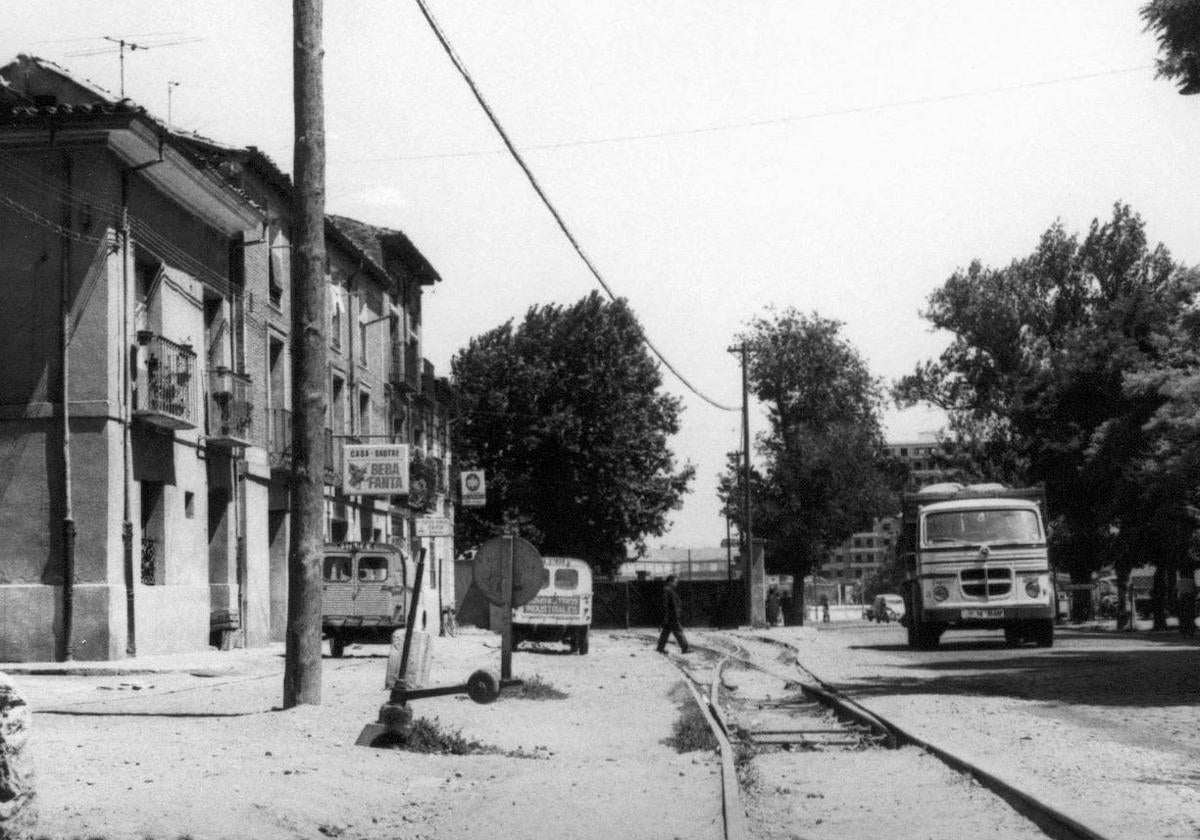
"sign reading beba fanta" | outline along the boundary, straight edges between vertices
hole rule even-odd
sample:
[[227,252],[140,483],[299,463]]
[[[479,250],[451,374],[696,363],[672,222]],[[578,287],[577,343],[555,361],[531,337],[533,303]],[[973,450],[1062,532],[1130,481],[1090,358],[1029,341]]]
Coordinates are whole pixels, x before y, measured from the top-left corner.
[[342,492],[351,495],[403,495],[409,493],[409,446],[401,444],[373,445],[356,445],[346,444],[343,448],[343,463]]

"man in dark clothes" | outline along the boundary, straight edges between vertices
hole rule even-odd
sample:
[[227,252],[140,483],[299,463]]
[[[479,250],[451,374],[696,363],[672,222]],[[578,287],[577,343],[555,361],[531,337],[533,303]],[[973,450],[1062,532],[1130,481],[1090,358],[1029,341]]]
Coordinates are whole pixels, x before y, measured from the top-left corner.
[[683,653],[688,653],[689,646],[680,623],[680,619],[682,612],[682,602],[676,588],[677,583],[675,575],[669,575],[666,579],[663,592],[663,624],[657,646],[657,652],[664,653],[669,636],[673,633]]

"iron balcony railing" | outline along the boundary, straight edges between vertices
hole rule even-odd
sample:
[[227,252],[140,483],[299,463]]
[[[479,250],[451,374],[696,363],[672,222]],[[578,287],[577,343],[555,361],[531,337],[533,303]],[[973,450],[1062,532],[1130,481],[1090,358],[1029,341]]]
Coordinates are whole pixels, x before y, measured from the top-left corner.
[[269,408],[268,413],[268,456],[270,467],[278,469],[286,469],[292,466],[292,416],[289,410],[278,408]]
[[251,381],[248,376],[234,372],[223,366],[209,371],[208,411],[207,416],[207,438],[210,443],[232,445],[247,445],[251,442],[253,413],[250,392]]
[[142,421],[170,429],[195,428],[198,424],[195,375],[196,368],[196,355],[190,345],[178,344],[149,331],[139,331],[137,336],[143,363],[138,365],[137,385],[133,415]]

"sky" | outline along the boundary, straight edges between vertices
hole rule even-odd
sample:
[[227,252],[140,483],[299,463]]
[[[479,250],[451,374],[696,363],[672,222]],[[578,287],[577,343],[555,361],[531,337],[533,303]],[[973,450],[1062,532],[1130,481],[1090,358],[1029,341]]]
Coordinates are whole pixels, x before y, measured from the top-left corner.
[[[664,370],[664,388],[683,401],[682,430],[671,444],[678,460],[697,467],[693,491],[653,546],[710,547],[726,536],[714,490],[727,452],[740,447],[740,413],[741,391],[737,359],[727,351],[752,319],[789,306],[836,320],[876,375],[889,383],[940,352],[947,342],[919,316],[930,292],[974,258],[996,267],[1028,254],[1054,221],[1080,233],[1122,200],[1145,218],[1149,236],[1187,264],[1200,263],[1200,97],[1183,97],[1152,71],[1157,46],[1137,15],[1142,0],[1014,0],[990,4],[945,0],[652,0],[426,0],[444,33],[567,225],[615,294],[627,298],[652,342],[700,395]],[[469,339],[545,303],[571,304],[599,287],[517,167],[412,0],[326,0],[324,17],[328,211],[406,232],[444,279],[426,294],[424,353],[442,374]],[[186,5],[124,0],[117,5],[44,0],[8,16],[0,36],[0,62],[25,51],[51,60],[116,94],[122,82],[113,37],[146,47],[125,54],[125,95],[177,126],[229,144],[256,146],[292,171],[291,6],[282,0],[194,0]],[[937,412],[887,410],[888,437],[909,439],[939,427]],[[750,430],[764,432],[763,412],[755,405]]]

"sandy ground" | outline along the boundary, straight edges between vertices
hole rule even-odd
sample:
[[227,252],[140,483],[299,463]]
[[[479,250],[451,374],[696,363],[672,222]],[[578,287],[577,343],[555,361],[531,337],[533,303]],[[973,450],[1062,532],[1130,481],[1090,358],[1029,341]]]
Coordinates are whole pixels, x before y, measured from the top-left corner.
[[[237,652],[196,662],[192,671],[89,677],[14,676],[34,709],[32,748],[38,774],[39,834],[51,837],[160,838],[476,838],[482,835],[570,838],[713,838],[720,837],[719,769],[710,753],[679,754],[665,743],[679,712],[670,695],[679,673],[644,641],[610,640],[598,632],[587,656],[566,655],[555,645],[514,655],[514,677],[535,678],[569,695],[562,700],[502,699],[480,706],[461,696],[413,701],[415,714],[513,755],[426,755],[353,746],[364,724],[374,721],[384,693],[385,646],[351,647],[343,660],[325,659],[323,703],[280,712],[282,661],[279,653]],[[469,630],[456,638],[434,640],[433,684],[459,684],[478,666],[499,668],[498,636]]]
[[[678,672],[643,633],[595,632],[589,656],[570,655],[554,644],[514,655],[514,676],[537,680],[569,695],[563,700],[535,700],[508,695],[485,707],[460,696],[413,701],[416,715],[501,751],[490,755],[425,755],[353,746],[384,700],[385,646],[350,647],[346,659],[324,659],[323,703],[281,712],[282,650],[237,651],[116,663],[127,671],[66,676],[12,674],[35,711],[31,741],[39,792],[39,836],[59,838],[472,838],[485,835],[548,838],[720,838],[720,766],[713,752],[677,753],[666,741],[679,714]],[[906,651],[899,627],[821,631],[808,627],[767,631],[800,650],[800,659],[818,675],[919,736],[966,754],[999,775],[1026,783],[1110,838],[1200,838],[1200,714],[1200,646],[1144,637],[1086,636],[1048,652],[1014,651],[988,662],[968,645],[920,655]],[[762,838],[1024,836],[1015,824],[997,821],[981,827],[974,803],[989,795],[930,760],[875,751],[810,762],[769,750],[756,757],[748,798],[751,836]],[[477,667],[499,668],[498,636],[467,630],[460,637],[434,640],[433,684],[458,684]]]

